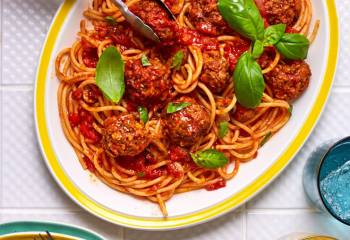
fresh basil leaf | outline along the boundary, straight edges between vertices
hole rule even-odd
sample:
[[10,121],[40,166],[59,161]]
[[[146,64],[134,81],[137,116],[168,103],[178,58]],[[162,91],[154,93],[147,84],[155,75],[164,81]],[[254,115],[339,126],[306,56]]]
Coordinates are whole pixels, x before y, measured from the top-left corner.
[[262,40],[264,36],[264,22],[257,7],[256,6],[254,0],[218,0],[218,8],[221,14],[226,21],[230,26],[233,29],[242,35],[252,40]]
[[141,171],[142,172],[138,172],[136,175],[139,177],[145,177],[146,173],[145,175],[145,172]]
[[252,51],[252,57],[255,58],[255,59],[260,57],[264,51],[264,46],[262,41],[258,40],[257,39],[254,43]]
[[123,96],[125,91],[124,72],[124,62],[120,53],[115,47],[112,46],[105,49],[99,59],[96,69],[96,83],[99,88],[104,94],[107,97],[112,101],[116,103],[120,101]]
[[225,122],[220,122],[219,125],[219,136],[220,138],[224,138],[227,134],[229,130],[229,124],[226,120]]
[[151,63],[150,63],[148,58],[144,53],[141,57],[141,62],[142,66],[151,66]]
[[302,60],[306,58],[307,56],[310,43],[308,39],[303,35],[299,34],[291,34],[285,33],[278,43],[275,45],[277,49],[285,58],[295,60]]
[[183,109],[191,105],[192,104],[187,102],[177,103],[172,103],[172,102],[168,104],[167,109],[167,113],[169,114],[174,113]]
[[214,149],[207,149],[209,150],[199,151],[195,153],[191,153],[191,156],[193,160],[198,166],[209,169],[215,169],[223,166],[227,164],[228,163],[228,159],[227,158],[223,153],[218,151]]
[[149,118],[148,117],[148,112],[147,108],[140,106],[138,108],[139,115],[140,113],[140,118],[143,123],[147,123]]
[[280,41],[284,34],[286,29],[286,25],[284,24],[278,24],[276,25],[272,25],[265,29],[264,37],[264,41],[263,42],[264,46],[270,46],[274,45],[278,42]]
[[181,50],[179,50],[173,57],[171,66],[169,67],[174,68],[177,70],[179,70],[182,64],[183,59],[184,55],[184,52]]
[[111,16],[107,16],[106,18],[105,16],[105,20],[109,23],[108,24],[113,26],[117,24],[117,21]]
[[268,139],[269,141],[272,136],[272,133],[270,132],[268,132],[265,136],[261,143],[260,142],[260,147],[261,147],[267,143],[268,141]]
[[265,87],[265,84],[263,76],[262,71],[259,65],[252,57],[248,52],[247,52],[240,56],[234,72],[234,79],[235,91],[238,102],[243,106],[247,108],[254,108],[258,106],[261,102],[261,101]]
[[289,113],[292,114],[293,110],[293,105],[289,105],[291,106],[288,108]]

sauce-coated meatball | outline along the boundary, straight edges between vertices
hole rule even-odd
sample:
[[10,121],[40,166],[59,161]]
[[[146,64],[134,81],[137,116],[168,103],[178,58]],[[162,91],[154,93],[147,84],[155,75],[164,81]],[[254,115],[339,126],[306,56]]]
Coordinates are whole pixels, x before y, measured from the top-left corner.
[[188,147],[193,145],[206,135],[209,129],[210,123],[210,116],[208,110],[203,106],[197,103],[195,99],[190,97],[184,96],[175,101],[174,103],[180,103],[184,102],[191,103],[191,105],[177,112],[170,114],[166,114],[165,121],[165,128],[167,132],[169,139],[172,143],[176,144],[182,147]]
[[246,108],[241,105],[237,103],[235,110],[232,112],[231,116],[236,120],[239,122],[244,123],[252,119],[257,115],[258,111],[258,109],[256,108],[254,109],[250,109]]
[[192,0],[191,3],[191,7],[189,11],[189,19],[199,32],[210,35],[218,35],[224,32],[229,29],[228,25],[224,20],[218,9],[217,4],[217,0]]
[[171,85],[170,76],[170,72],[169,67],[162,64],[158,58],[149,59],[151,66],[143,67],[140,60],[130,61],[127,62],[125,68],[125,75],[127,96],[136,103],[144,106],[165,101],[168,97],[170,93]]
[[170,41],[174,38],[176,29],[176,22],[170,18],[168,14],[156,1],[152,0],[141,0],[131,6],[130,9],[133,13],[140,17],[142,20],[154,30],[162,41]]
[[301,3],[300,5],[300,0],[264,0],[263,4],[265,15],[269,24],[276,24],[283,23],[290,27],[291,27],[295,24],[299,17],[300,13]]
[[306,89],[308,87],[311,75],[311,71],[308,64],[303,61],[289,61],[287,62],[281,62],[270,72],[264,75],[266,83],[271,87],[273,93],[276,98],[288,101],[292,101],[299,97]]
[[150,141],[149,133],[141,122],[137,121],[136,117],[132,114],[122,114],[120,115],[107,118],[104,122],[103,137],[103,145],[104,149],[110,153],[115,156],[135,156],[139,154],[149,145]]
[[202,73],[200,79],[200,81],[204,83],[215,93],[219,93],[223,91],[230,81],[229,66],[228,62],[225,58],[221,56],[220,52],[215,50],[210,51],[205,51],[203,54],[203,61],[204,63]]

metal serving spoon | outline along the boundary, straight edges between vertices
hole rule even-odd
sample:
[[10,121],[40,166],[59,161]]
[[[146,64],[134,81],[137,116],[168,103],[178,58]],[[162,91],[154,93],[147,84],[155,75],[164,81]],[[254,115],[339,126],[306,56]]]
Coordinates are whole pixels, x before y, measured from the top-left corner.
[[130,11],[125,3],[121,0],[112,0],[112,1],[118,8],[126,20],[134,29],[147,38],[155,42],[159,43],[161,41],[160,40],[157,34],[153,31],[151,27],[150,27],[146,24],[137,16]]

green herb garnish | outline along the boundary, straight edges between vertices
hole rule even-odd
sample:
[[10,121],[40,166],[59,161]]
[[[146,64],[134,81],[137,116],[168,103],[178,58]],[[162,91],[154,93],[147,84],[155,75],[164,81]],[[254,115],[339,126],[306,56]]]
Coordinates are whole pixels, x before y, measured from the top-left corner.
[[148,57],[144,54],[141,56],[141,62],[142,66],[145,66],[143,67],[147,66],[151,66],[151,62],[150,64]]
[[256,6],[254,0],[218,0],[218,8],[221,14],[226,21],[230,26],[233,29],[242,35],[252,40],[262,40],[264,35],[264,22],[257,7]]
[[229,130],[229,124],[226,120],[225,122],[220,122],[219,125],[219,136],[220,138],[224,138],[227,134]]
[[179,70],[182,64],[183,59],[184,55],[183,51],[181,50],[179,50],[173,57],[171,66],[169,67],[174,68],[177,70]]
[[200,151],[193,153],[190,154],[193,160],[198,166],[209,169],[215,169],[223,166],[227,164],[228,160],[226,156],[221,152],[214,149],[207,149],[209,150]]
[[272,25],[265,29],[264,38],[263,42],[264,46],[270,46],[274,45],[280,41],[284,34],[286,29],[286,25],[284,24],[278,24],[276,25]]
[[140,106],[138,108],[138,113],[139,111],[141,121],[145,124],[146,123],[147,123],[149,118],[148,117],[148,112],[147,108]]
[[125,91],[124,72],[124,62],[119,51],[114,47],[112,46],[105,49],[102,54],[98,62],[96,69],[96,83],[99,88],[104,94],[107,97],[112,101],[116,103],[120,101],[123,96]]
[[235,91],[237,98],[238,102],[242,105],[247,108],[254,108],[258,106],[261,102],[261,101],[265,87],[265,83],[261,69],[259,65],[252,57],[247,51],[239,58],[234,74],[235,87]]
[[192,104],[187,102],[177,103],[172,103],[172,102],[168,104],[167,109],[167,114],[169,114],[177,112],[191,105]]
[[254,43],[252,51],[252,57],[256,59],[260,57],[264,51],[264,46],[262,41],[258,40],[257,39]]
[[285,33],[278,43],[275,45],[277,49],[282,55],[288,59],[297,60],[302,60],[306,58],[307,56],[310,43],[308,39],[303,35],[299,34],[291,34]]

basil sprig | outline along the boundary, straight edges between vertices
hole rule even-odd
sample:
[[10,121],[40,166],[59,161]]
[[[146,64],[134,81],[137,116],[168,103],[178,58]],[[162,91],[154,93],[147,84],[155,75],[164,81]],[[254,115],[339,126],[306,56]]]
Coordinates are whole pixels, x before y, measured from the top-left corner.
[[299,34],[291,34],[285,33],[278,43],[275,45],[277,49],[282,55],[288,59],[297,60],[302,60],[306,58],[307,56],[310,43],[308,39],[303,35]]
[[97,64],[96,71],[96,83],[99,88],[104,94],[107,97],[112,101],[116,103],[120,101],[123,96],[125,91],[124,72],[124,62],[120,53],[115,47],[112,46],[105,49],[102,54]]
[[284,24],[279,24],[275,25],[272,25],[265,29],[263,42],[264,46],[270,46],[274,45],[280,41],[284,34],[286,29],[286,25]]
[[141,58],[141,62],[142,66],[145,66],[143,67],[147,66],[151,66],[151,64],[148,58],[145,54],[142,54]]
[[286,28],[286,24],[279,24],[270,26],[264,29],[264,21],[254,1],[255,0],[218,0],[218,8],[222,16],[226,20],[230,27],[242,35],[252,40],[253,45],[249,53],[248,51],[240,57],[234,72],[235,89],[238,102],[245,107],[249,108],[253,108],[259,105],[261,101],[265,87],[263,75],[259,65],[255,60],[261,56],[264,51],[264,47],[269,46],[275,46],[277,49],[285,58],[295,60],[301,60],[307,57],[309,46],[309,41],[304,35],[298,34],[293,34],[285,33]]
[[219,136],[220,138],[224,138],[227,134],[229,130],[229,124],[226,120],[225,122],[220,122],[219,125]]
[[179,70],[182,64],[183,59],[184,55],[184,52],[181,50],[180,50],[173,56],[172,61],[170,68],[176,68],[174,69]]
[[176,103],[172,103],[172,102],[168,104],[167,109],[167,114],[169,114],[177,112],[191,105],[191,103],[186,102]]
[[253,58],[259,58],[262,54],[264,51],[264,45],[262,41],[258,40],[257,39],[254,43],[252,51],[252,53],[251,53]]
[[148,122],[149,118],[148,116],[148,112],[147,108],[140,106],[138,108],[139,115],[140,113],[140,118],[141,120],[144,124]]
[[261,68],[251,55],[251,54],[247,52],[242,54],[237,63],[236,68],[234,74],[235,87],[235,91],[237,98],[238,102],[245,107],[250,108],[254,108],[258,106],[261,102],[261,101],[265,87],[265,84]]
[[216,169],[225,165],[229,162],[226,156],[221,152],[214,149],[209,149],[207,150],[199,151],[195,153],[190,154],[193,160],[198,166],[209,169]]
[[264,35],[264,23],[263,19],[260,14],[260,13],[253,0],[218,0],[218,8],[220,12],[223,17],[233,29],[242,35],[252,40],[262,40]]

